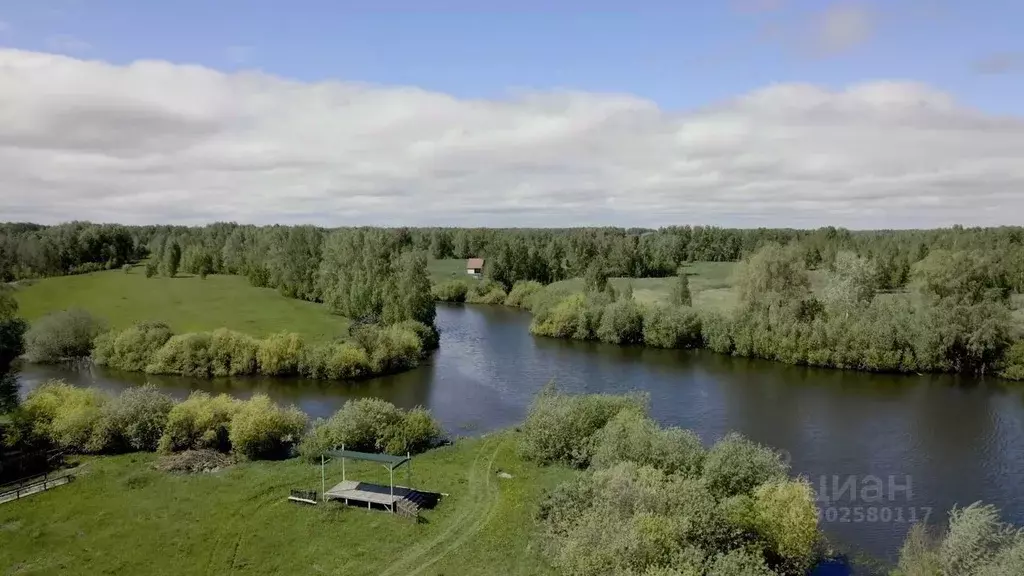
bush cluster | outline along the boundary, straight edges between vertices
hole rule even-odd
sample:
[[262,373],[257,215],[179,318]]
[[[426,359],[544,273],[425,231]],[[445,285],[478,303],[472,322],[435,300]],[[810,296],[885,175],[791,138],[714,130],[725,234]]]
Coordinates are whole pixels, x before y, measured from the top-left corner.
[[467,303],[482,304],[503,304],[507,296],[505,290],[501,284],[493,280],[487,279],[477,283],[468,290],[465,300]]
[[[976,253],[954,253],[923,260],[918,267],[920,295],[889,294],[874,298],[878,273],[873,263],[850,252],[837,254],[821,300],[813,295],[799,252],[770,243],[739,266],[736,281],[740,304],[732,313],[702,312],[674,304],[638,305],[628,291],[618,296],[606,284],[597,283],[584,293],[568,293],[563,289],[545,288],[528,299],[533,316],[530,329],[535,335],[669,348],[705,347],[716,352],[810,366],[888,372],[947,372],[997,374],[1010,379],[1024,379],[1024,342],[1015,336],[1006,300],[1008,289],[996,266]],[[685,274],[680,276],[672,299],[683,301]]]
[[943,532],[937,532],[922,523],[912,527],[901,550],[898,567],[893,576],[924,576],[954,574],[961,576],[1015,576],[1024,573],[1024,529],[1001,521],[999,509],[977,502],[964,508],[954,508],[949,514],[948,525]]
[[531,280],[516,281],[503,303],[507,306],[519,308],[529,308],[531,300],[533,297],[544,289],[544,285],[539,282]]
[[534,399],[522,428],[519,449],[522,457],[545,464],[560,462],[578,467],[585,467],[589,464],[594,451],[593,436],[625,408],[646,413],[647,397],[640,395],[568,395],[559,392],[550,384]]
[[663,348],[692,348],[702,344],[700,316],[691,308],[664,304],[640,305],[628,294],[617,297],[609,291],[568,294],[553,291],[547,295],[540,291],[532,300],[533,319],[529,330],[535,335],[584,340],[597,340],[618,344],[642,344]]
[[432,294],[437,301],[461,303],[466,301],[467,294],[469,291],[469,283],[464,280],[451,280],[432,287]]
[[86,311],[79,309],[69,309],[48,314],[34,323],[25,334],[25,357],[29,362],[42,363],[52,363],[89,356],[94,339],[103,331],[102,323]]
[[97,364],[130,371],[144,371],[151,374],[171,374],[201,378],[261,374],[271,376],[301,375],[321,379],[352,379],[400,371],[417,366],[425,351],[437,345],[437,331],[415,321],[406,321],[389,326],[365,325],[354,329],[352,339],[307,346],[300,334],[283,332],[260,339],[223,328],[215,331],[172,335],[169,327],[161,323],[141,323],[126,329],[108,332],[96,338],[92,358]]
[[542,528],[542,550],[560,572],[581,575],[628,574],[803,575],[819,557],[818,511],[813,490],[807,481],[788,478],[788,467],[778,453],[732,434],[706,450],[694,433],[674,428],[661,429],[646,413],[643,402],[633,397],[587,396],[568,397],[547,389],[532,406],[523,431],[523,456],[544,462],[560,462],[580,466],[589,456],[590,470],[553,489],[542,503],[538,515]]
[[25,445],[51,446],[77,453],[115,453],[158,450],[165,453],[209,449],[227,453],[232,452],[253,459],[285,457],[299,440],[307,425],[307,416],[295,407],[283,408],[272,402],[266,395],[258,394],[245,401],[225,395],[213,396],[201,391],[193,392],[185,401],[177,402],[150,385],[128,389],[116,396],[110,396],[95,389],[74,387],[62,381],[49,381],[32,391],[14,414],[14,436],[11,440]]
[[436,445],[443,437],[440,426],[427,410],[419,407],[405,411],[383,400],[374,397],[349,401],[338,411],[328,419],[318,419],[299,445],[299,454],[312,461],[317,461],[322,453],[342,446],[350,450],[396,454],[417,453]]

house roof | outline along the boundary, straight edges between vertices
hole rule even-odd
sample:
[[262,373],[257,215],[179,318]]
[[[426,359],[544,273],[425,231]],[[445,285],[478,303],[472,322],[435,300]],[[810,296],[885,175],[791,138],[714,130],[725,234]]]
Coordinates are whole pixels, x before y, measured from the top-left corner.
[[467,261],[467,268],[469,269],[484,268],[484,258],[469,258]]

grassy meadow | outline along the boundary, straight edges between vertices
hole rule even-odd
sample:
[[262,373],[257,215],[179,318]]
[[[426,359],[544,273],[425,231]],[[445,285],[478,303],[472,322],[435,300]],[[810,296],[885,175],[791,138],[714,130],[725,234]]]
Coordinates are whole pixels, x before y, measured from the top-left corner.
[[326,308],[318,304],[284,297],[272,289],[251,287],[244,276],[211,275],[204,279],[184,274],[173,278],[158,276],[146,279],[143,266],[137,265],[126,274],[121,269],[80,275],[45,278],[22,285],[15,293],[21,315],[31,322],[51,312],[74,307],[81,308],[104,320],[112,328],[125,328],[139,321],[164,321],[177,333],[207,331],[223,327],[260,337],[286,330],[303,334],[310,342],[325,341],[346,333],[348,319],[329,313]]
[[[516,454],[514,431],[491,436],[465,440],[412,458],[412,486],[450,494],[433,510],[424,512],[421,523],[383,512],[335,504],[310,506],[286,501],[290,488],[320,490],[320,467],[300,460],[245,462],[215,473],[181,475],[153,470],[156,455],[143,453],[82,459],[74,483],[0,506],[0,573],[7,574],[280,574],[380,574],[389,576],[494,574],[494,566],[501,566],[503,574],[544,574],[550,572],[531,548],[535,504],[541,493],[574,473],[563,467],[540,467],[522,461]],[[347,462],[348,478],[387,484],[387,474],[378,464]],[[340,461],[327,464],[327,487],[342,480]],[[497,477],[498,469],[513,474],[512,480]]]
[[432,259],[428,261],[428,270],[432,284],[440,284],[455,279],[459,279],[475,283],[476,279],[466,273],[466,259]]

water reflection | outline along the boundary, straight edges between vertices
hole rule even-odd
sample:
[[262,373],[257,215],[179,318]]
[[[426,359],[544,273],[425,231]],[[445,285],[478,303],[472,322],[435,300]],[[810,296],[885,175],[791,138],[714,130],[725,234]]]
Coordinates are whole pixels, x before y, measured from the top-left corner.
[[260,390],[280,402],[294,403],[314,417],[329,415],[350,398],[377,396],[404,407],[423,405],[431,408],[448,430],[456,434],[476,433],[509,426],[521,421],[533,395],[551,379],[570,392],[622,392],[640,389],[650,394],[653,415],[663,423],[694,429],[707,443],[733,430],[788,452],[795,472],[805,475],[817,486],[853,480],[858,487],[873,477],[910,487],[909,492],[883,493],[883,502],[863,502],[857,494],[829,505],[837,507],[888,507],[893,515],[900,509],[904,521],[841,522],[840,517],[822,524],[828,534],[847,547],[890,560],[895,557],[905,533],[910,510],[933,509],[933,519],[940,519],[954,503],[966,504],[981,499],[1001,507],[1007,519],[1024,524],[1024,403],[1018,390],[967,378],[868,374],[797,367],[695,351],[670,351],[530,337],[528,314],[500,307],[439,305],[437,321],[442,333],[442,346],[421,368],[407,373],[354,383],[258,378],[202,380],[117,373],[93,368],[76,372],[52,368],[25,367],[21,376],[22,392],[53,376],[114,391],[149,380],[180,398],[196,388],[247,397]]

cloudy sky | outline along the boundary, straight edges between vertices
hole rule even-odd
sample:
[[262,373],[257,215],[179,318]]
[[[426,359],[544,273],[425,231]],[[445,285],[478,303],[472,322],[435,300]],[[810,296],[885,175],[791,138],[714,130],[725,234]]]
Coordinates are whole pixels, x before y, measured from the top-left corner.
[[133,0],[0,0],[0,219],[51,223],[75,219],[132,223],[233,221],[267,223],[529,226],[713,224],[731,226],[844,226],[856,228],[1024,224],[1024,4],[1013,0],[828,0],[559,1],[557,12],[529,0],[488,2],[491,12],[470,11],[478,2],[183,0],[150,3]]

